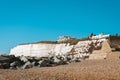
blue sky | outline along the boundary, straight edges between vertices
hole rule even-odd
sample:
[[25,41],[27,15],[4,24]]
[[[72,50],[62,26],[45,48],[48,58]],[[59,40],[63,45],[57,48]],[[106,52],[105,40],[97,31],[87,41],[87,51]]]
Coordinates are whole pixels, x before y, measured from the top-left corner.
[[57,40],[58,35],[66,35],[76,37],[78,38],[86,36],[92,32],[96,33],[97,34],[101,32],[113,34],[116,33],[120,33],[120,1],[118,0],[0,0],[0,48],[0,53],[9,53],[9,50],[19,44],[23,43],[34,42],[42,40]]

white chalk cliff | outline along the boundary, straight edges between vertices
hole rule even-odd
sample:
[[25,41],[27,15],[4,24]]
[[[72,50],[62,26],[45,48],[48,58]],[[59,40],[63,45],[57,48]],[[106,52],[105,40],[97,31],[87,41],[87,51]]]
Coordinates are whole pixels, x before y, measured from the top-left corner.
[[34,57],[32,56],[39,57],[47,57],[51,55],[51,54],[54,55],[73,55],[79,57],[85,56],[89,56],[93,51],[95,49],[100,47],[103,41],[107,40],[105,39],[101,39],[97,40],[92,40],[84,41],[80,41],[75,45],[71,45],[68,43],[55,44],[47,43],[39,43],[31,44],[19,45],[15,47],[12,49],[11,48],[10,55],[20,56],[22,55],[26,56],[30,56]]

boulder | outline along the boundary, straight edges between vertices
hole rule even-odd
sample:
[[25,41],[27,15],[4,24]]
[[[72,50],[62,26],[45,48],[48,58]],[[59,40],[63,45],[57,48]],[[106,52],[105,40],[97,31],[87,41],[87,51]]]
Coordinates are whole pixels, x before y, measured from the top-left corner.
[[50,61],[48,60],[43,60],[39,61],[39,66],[41,67],[45,67],[50,66]]
[[22,67],[22,69],[26,69],[34,67],[33,66],[30,61],[26,62]]
[[61,60],[56,57],[52,58],[54,59],[54,63],[57,64],[59,64]]
[[35,61],[31,63],[33,65],[31,66],[36,66],[37,63]]
[[5,62],[7,63],[2,63],[3,69],[9,69],[10,67],[10,63]]
[[11,67],[15,67],[16,65],[16,61],[15,61],[11,63],[10,64]]
[[0,57],[0,62],[4,62],[9,61],[9,58],[1,56]]
[[12,69],[16,70],[18,68],[14,67],[10,67],[9,69],[11,69],[14,70]]
[[20,59],[20,60],[24,62],[28,62],[28,60],[25,56],[21,56]]

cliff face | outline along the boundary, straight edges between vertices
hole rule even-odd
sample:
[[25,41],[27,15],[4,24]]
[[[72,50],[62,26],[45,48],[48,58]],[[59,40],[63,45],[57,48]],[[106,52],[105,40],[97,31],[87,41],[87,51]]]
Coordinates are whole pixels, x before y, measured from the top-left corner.
[[92,40],[84,41],[80,41],[76,44],[74,45],[70,45],[69,43],[53,44],[45,43],[31,44],[19,45],[15,47],[12,49],[11,48],[10,55],[21,56],[21,55],[28,56],[44,57],[47,57],[51,55],[70,55],[74,56],[73,55],[77,57],[88,56],[94,51],[92,50],[98,49],[102,46],[102,42],[106,40],[104,39],[101,39],[97,40]]
[[62,55],[66,53],[70,52],[73,47],[73,45],[65,44],[50,44],[46,43],[48,44],[42,43],[38,44],[32,44],[20,45],[12,49],[11,49],[10,53],[11,55],[20,56],[22,55],[27,56],[32,56],[45,57],[51,55],[49,54],[53,55],[51,54],[56,55]]

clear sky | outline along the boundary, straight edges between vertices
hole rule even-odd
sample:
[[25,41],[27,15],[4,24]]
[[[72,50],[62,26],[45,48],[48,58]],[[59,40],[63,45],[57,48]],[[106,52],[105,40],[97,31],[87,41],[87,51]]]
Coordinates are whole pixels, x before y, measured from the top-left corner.
[[19,44],[23,43],[34,42],[42,40],[57,40],[58,35],[66,35],[76,37],[78,38],[86,36],[92,32],[93,32],[97,34],[101,32],[114,34],[112,33],[120,33],[120,0],[0,0],[0,53],[9,53],[9,50]]

